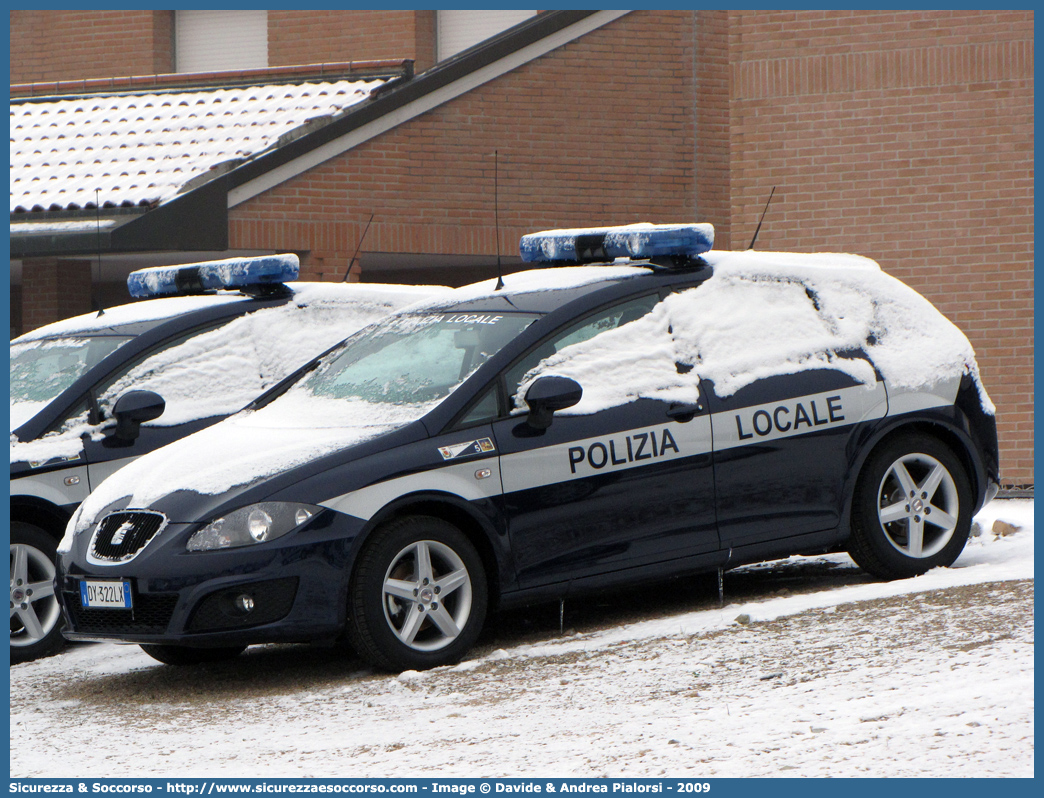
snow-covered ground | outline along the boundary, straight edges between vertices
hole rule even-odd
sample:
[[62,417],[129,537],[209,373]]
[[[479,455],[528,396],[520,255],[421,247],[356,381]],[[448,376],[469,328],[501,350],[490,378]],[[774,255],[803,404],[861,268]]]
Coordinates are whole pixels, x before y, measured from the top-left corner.
[[[566,607],[567,633],[559,635],[557,607],[514,613],[461,665],[394,676],[371,672],[343,650],[289,646],[254,647],[233,663],[182,669],[159,665],[134,647],[80,644],[53,658],[11,667],[11,777],[187,777],[680,776],[1032,776],[1034,771],[1033,502],[1022,500],[993,501],[977,518],[983,534],[972,539],[955,566],[901,582],[876,583],[855,570],[845,555],[790,559],[726,574],[724,608],[705,588],[693,591],[692,609],[680,605],[676,583],[659,605],[646,594],[640,605]],[[1000,538],[992,531],[997,518],[1021,528]]]

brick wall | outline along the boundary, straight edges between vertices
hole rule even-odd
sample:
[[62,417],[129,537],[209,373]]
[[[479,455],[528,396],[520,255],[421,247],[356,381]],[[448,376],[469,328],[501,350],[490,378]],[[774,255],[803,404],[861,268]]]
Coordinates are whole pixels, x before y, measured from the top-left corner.
[[268,11],[269,27],[269,66],[275,66],[346,61],[410,58],[415,60],[415,68],[418,73],[433,65],[435,44],[435,14],[433,10],[415,11],[319,10],[297,11],[272,9]]
[[154,74],[172,72],[173,11],[12,10],[10,14],[10,83],[17,83]]
[[697,214],[700,221],[713,223],[715,229],[715,248],[726,250],[732,248],[730,137],[730,64],[728,11],[696,11],[695,16],[695,59],[694,63],[696,148],[695,159]]
[[23,262],[21,321],[21,332],[26,332],[61,319],[89,312],[91,308],[91,261],[48,259],[28,259]]
[[495,263],[497,244],[494,222],[494,150],[499,152],[501,252],[516,255],[520,234],[541,228],[657,220],[682,221],[694,218],[693,17],[689,11],[629,15],[303,174],[230,211],[230,245],[307,251],[302,270],[307,276],[342,274],[371,212],[376,214],[364,246],[374,252],[486,255]]
[[757,245],[761,249],[857,252],[875,258],[885,270],[915,287],[964,330],[975,346],[985,382],[998,411],[1004,481],[1017,484],[1033,482],[1033,12],[867,12],[731,12],[732,107],[731,190],[734,246],[746,246],[771,187],[779,186]]

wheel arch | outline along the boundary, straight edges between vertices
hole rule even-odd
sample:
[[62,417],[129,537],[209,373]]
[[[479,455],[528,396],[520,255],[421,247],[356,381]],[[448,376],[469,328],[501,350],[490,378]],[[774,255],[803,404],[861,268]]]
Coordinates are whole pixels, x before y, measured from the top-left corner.
[[16,522],[30,523],[40,528],[59,542],[63,536],[66,526],[71,517],[71,513],[46,500],[31,496],[12,496],[10,502],[10,521]]
[[374,532],[389,521],[408,516],[425,516],[437,518],[453,525],[461,531],[474,546],[485,568],[490,606],[492,610],[499,602],[503,575],[507,565],[502,547],[498,547],[493,543],[499,536],[492,520],[484,517],[467,501],[452,494],[437,492],[422,492],[401,497],[390,503],[373,516],[359,537],[358,547],[362,547]]
[[986,474],[980,459],[974,455],[974,445],[970,437],[956,426],[939,419],[910,418],[898,419],[877,429],[874,433],[861,447],[851,467],[849,484],[846,491],[845,507],[842,515],[846,539],[850,531],[850,521],[853,501],[858,483],[867,461],[875,451],[899,437],[913,433],[926,435],[937,440],[953,452],[964,467],[976,499],[974,513],[980,509],[984,499],[986,488]]

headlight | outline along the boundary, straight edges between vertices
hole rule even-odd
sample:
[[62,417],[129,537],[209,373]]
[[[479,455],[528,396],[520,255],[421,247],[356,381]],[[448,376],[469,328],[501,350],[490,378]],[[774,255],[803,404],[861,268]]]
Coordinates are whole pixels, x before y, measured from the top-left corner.
[[206,551],[238,547],[267,542],[282,536],[307,522],[322,508],[316,506],[286,502],[262,502],[238,509],[211,522],[193,534],[186,545],[187,551]]

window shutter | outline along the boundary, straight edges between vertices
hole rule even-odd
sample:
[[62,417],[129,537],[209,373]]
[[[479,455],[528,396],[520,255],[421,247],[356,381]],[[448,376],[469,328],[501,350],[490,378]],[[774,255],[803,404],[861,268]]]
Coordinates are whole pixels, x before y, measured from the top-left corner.
[[175,12],[175,47],[176,71],[181,72],[205,72],[268,67],[268,31],[267,10],[185,10]]
[[437,14],[437,44],[438,60],[444,60],[537,14],[537,10],[439,10]]

